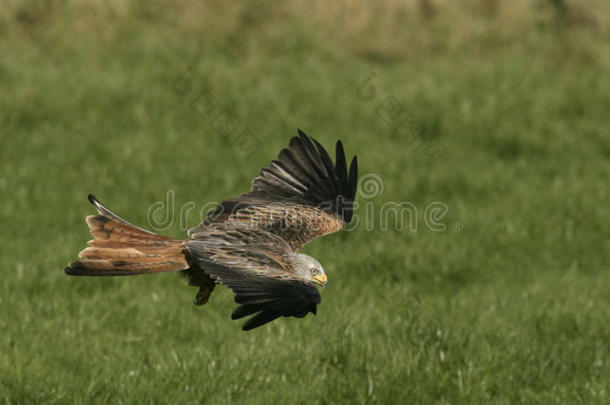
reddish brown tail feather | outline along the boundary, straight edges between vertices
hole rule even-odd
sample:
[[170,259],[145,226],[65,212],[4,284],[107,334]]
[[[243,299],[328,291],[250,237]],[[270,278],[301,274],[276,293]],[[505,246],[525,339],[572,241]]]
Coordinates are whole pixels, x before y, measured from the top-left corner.
[[67,274],[77,276],[108,276],[131,275],[182,270],[189,268],[186,256],[186,251],[182,241],[155,234],[131,224],[117,216],[101,204],[93,195],[89,195],[89,200],[100,213],[96,216],[88,216],[86,220],[94,239],[88,242],[88,247],[79,253],[80,260],[72,262],[64,269]]

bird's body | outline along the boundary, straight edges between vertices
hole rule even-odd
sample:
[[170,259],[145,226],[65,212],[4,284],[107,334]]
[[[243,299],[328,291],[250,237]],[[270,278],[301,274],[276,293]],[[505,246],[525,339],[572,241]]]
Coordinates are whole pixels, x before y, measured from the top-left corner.
[[244,330],[252,329],[282,316],[302,317],[311,312],[315,314],[321,299],[316,286],[327,286],[327,277],[320,263],[312,257],[298,252],[304,245],[317,238],[341,229],[351,221],[357,182],[356,158],[353,159],[348,172],[342,145],[338,141],[335,166],[322,146],[299,131],[299,137],[292,138],[289,147],[281,151],[278,157],[253,180],[251,191],[236,198],[225,200],[198,226],[190,230],[186,240],[178,240],[155,234],[131,224],[117,216],[90,195],[89,200],[97,208],[99,215],[86,217],[94,240],[79,254],[80,260],[71,263],[65,270],[68,275],[99,276],[133,275],[158,272],[179,271],[188,279],[189,284],[200,287],[194,302],[200,305],[207,302],[217,283],[223,284],[234,291],[236,302],[241,305],[232,313],[233,320],[254,314],[243,326]]

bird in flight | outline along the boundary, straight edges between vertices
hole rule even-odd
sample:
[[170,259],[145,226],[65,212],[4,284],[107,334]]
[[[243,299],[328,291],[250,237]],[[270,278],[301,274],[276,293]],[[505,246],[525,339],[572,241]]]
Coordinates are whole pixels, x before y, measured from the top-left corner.
[[299,130],[288,145],[252,182],[251,191],[221,203],[205,217],[201,224],[189,230],[187,240],[179,240],[156,234],[134,225],[117,216],[90,194],[88,199],[97,209],[99,215],[86,217],[86,221],[94,238],[79,254],[79,260],[71,262],[65,269],[66,274],[74,276],[117,276],[179,271],[186,277],[190,285],[200,287],[195,299],[197,305],[205,304],[217,284],[222,284],[234,291],[237,307],[232,314],[232,320],[251,316],[243,325],[242,330],[253,329],[283,316],[302,318],[310,312],[315,315],[321,299],[317,286],[326,287],[328,281],[322,265],[313,257],[297,252],[306,244],[325,235],[341,230],[351,221],[357,185],[357,157],[353,158],[348,168],[341,140],[336,143],[336,158],[334,164],[322,145]]

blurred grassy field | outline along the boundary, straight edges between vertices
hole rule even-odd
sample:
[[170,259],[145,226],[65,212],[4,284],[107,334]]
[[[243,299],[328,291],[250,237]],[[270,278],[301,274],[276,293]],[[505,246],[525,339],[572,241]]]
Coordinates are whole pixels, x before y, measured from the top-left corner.
[[[12,1],[5,2],[0,13],[0,270],[0,399],[6,403],[480,403],[610,403],[610,283],[609,138],[610,82],[610,9],[604,1],[517,1],[508,6],[498,1],[463,1],[378,2],[375,7],[352,2],[237,3],[178,1],[171,8],[161,1]],[[83,218],[94,211],[85,198],[92,191],[122,217],[147,227],[147,209],[171,190],[175,198],[175,220],[164,233],[177,238],[200,219],[194,213],[181,225],[177,211],[191,201],[197,206],[247,191],[252,177],[295,135],[299,127],[328,147],[341,138],[349,154],[358,153],[361,174],[373,173],[383,181],[383,193],[358,200],[379,215],[384,202],[412,202],[420,214],[418,231],[382,230],[379,222],[314,242],[304,250],[323,263],[331,279],[316,317],[282,319],[246,334],[229,318],[233,305],[230,292],[220,287],[206,307],[192,306],[195,290],[173,274],[113,279],[68,278],[61,270],[90,239]],[[379,114],[388,97],[422,128],[422,138],[440,143],[442,154],[436,159],[398,133]],[[244,148],[222,135],[216,114],[226,110],[261,144]],[[435,201],[446,203],[445,232],[434,232],[422,223],[421,212]],[[217,103],[210,114],[192,105],[202,94]]]

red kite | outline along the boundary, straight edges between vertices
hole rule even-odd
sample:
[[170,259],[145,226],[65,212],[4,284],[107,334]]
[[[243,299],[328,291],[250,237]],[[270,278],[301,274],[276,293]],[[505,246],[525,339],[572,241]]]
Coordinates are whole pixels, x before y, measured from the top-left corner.
[[88,199],[96,208],[99,215],[86,217],[86,221],[94,238],[79,254],[80,260],[71,262],[64,272],[74,276],[114,276],[179,271],[194,285],[200,288],[195,299],[196,304],[201,305],[207,302],[216,284],[222,284],[234,291],[236,303],[241,304],[232,314],[232,320],[252,315],[243,326],[243,330],[250,330],[283,316],[305,317],[309,312],[315,314],[321,298],[316,285],[327,287],[327,277],[320,263],[312,257],[297,252],[305,245],[315,239],[342,229],[351,221],[357,184],[357,158],[353,158],[348,170],[341,140],[336,143],[336,160],[334,164],[323,146],[299,130],[298,136],[291,139],[289,147],[282,150],[277,158],[253,180],[251,191],[236,198],[225,200],[209,213],[200,225],[189,230],[187,240],[179,240],[159,235],[133,225],[114,214],[90,194]]

